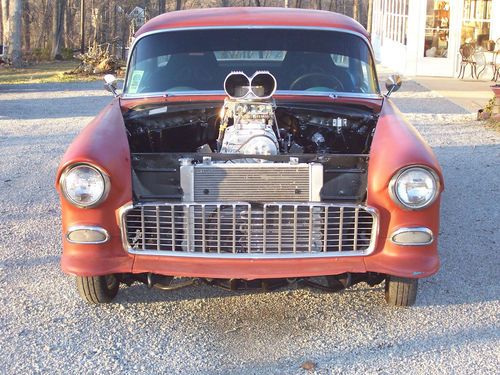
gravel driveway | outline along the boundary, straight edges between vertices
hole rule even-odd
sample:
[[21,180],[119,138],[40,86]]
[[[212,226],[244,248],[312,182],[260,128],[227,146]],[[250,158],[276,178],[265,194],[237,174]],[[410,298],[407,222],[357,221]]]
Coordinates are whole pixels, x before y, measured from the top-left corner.
[[444,170],[446,186],[443,202],[440,244],[442,267],[437,275],[421,282],[416,307],[405,309],[388,308],[385,304],[381,287],[370,288],[363,284],[337,295],[293,288],[271,293],[249,293],[235,294],[208,287],[193,287],[173,292],[150,291],[140,285],[122,289],[115,303],[97,307],[84,304],[77,295],[74,279],[62,273],[58,265],[61,250],[59,206],[54,187],[56,167],[66,147],[82,128],[110,98],[101,88],[101,83],[0,86],[0,236],[0,372],[9,374],[38,373],[92,374],[103,373],[303,374],[302,363],[312,360],[317,374],[445,374],[494,374],[500,367],[500,261],[500,138],[499,134],[486,130],[461,108],[412,82],[407,82],[402,90],[393,96],[396,103],[434,148]]

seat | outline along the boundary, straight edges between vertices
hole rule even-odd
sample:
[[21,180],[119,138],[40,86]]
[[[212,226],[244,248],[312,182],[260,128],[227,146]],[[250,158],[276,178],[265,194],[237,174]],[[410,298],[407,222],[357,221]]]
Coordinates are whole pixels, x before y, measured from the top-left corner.
[[315,73],[322,74],[331,75],[340,81],[343,87],[342,91],[351,92],[354,88],[354,83],[352,78],[346,70],[340,67],[336,66],[329,54],[321,53],[315,53],[293,52],[289,51],[284,59],[279,77],[277,77],[279,87],[280,84],[279,80],[283,80],[283,84],[280,86],[290,89],[291,85],[297,81],[302,76]]
[[[493,63],[493,69],[494,71],[492,81],[497,82],[500,77],[500,49],[499,49],[494,52]],[[498,43],[500,42],[500,38],[497,42]]]
[[493,74],[492,81],[497,82],[500,77],[500,38],[498,38],[495,42],[495,48],[493,52],[493,61],[492,59]]
[[474,61],[476,65],[476,69],[479,67],[482,67],[479,72],[476,71],[476,78],[479,79],[479,78],[485,70],[489,63],[488,62],[485,53],[481,51],[476,50],[476,51],[473,56]]
[[[167,65],[161,68],[156,76],[160,77],[158,84],[161,84],[165,91],[172,90],[214,90],[213,86],[219,70],[214,54],[210,52],[204,53],[183,53],[173,55]],[[222,82],[220,86],[222,90]]]
[[475,47],[470,43],[465,43],[460,47],[459,52],[461,56],[460,69],[458,76],[458,78],[463,79],[467,65],[471,67],[471,78],[478,78],[477,73],[477,64],[474,57],[475,51]]

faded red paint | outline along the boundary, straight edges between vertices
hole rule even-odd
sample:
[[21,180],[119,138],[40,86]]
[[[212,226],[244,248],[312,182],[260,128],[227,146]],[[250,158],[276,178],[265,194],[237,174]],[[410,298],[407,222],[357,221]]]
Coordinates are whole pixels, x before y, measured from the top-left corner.
[[360,24],[351,18],[340,14],[326,11],[298,9],[290,8],[231,7],[227,8],[222,8],[198,9],[166,13],[158,16],[149,21],[136,32],[136,37],[148,32],[166,29],[197,27],[209,27],[220,26],[224,27],[237,26],[268,26],[299,27],[314,27],[337,28],[356,32],[368,38],[368,33]]
[[[345,97],[331,98],[327,96],[313,96],[287,95],[277,94],[272,97],[279,103],[282,101],[309,103],[330,103],[345,104],[362,105],[377,112],[380,111],[383,102],[382,98],[373,99],[359,98],[349,98]],[[222,104],[226,97],[223,95],[197,95],[192,97],[180,96],[150,97],[123,99],[121,101],[121,106],[124,111],[131,109],[137,106],[156,103],[168,103],[191,102],[219,102]]]
[[[62,160],[57,175],[56,184],[59,194],[61,194],[59,183],[60,177],[64,169],[71,164],[83,162],[98,166],[110,177],[111,189],[109,196],[102,204],[95,208],[82,209],[74,206],[61,197],[63,241],[63,248],[62,267],[64,271],[74,274],[107,274],[117,272],[131,272],[133,260],[123,249],[115,210],[132,200],[130,151],[118,99],[114,99],[94,120],[93,119],[69,147]],[[110,233],[110,241],[100,245],[83,245],[73,244],[67,241],[64,235],[69,227],[76,225],[98,225],[105,228]]]
[[[96,208],[82,209],[71,205],[61,196],[63,232],[71,225],[97,225],[105,228],[111,235],[110,242],[98,245],[73,245],[63,238],[62,268],[67,273],[85,276],[119,273],[135,273],[150,272],[167,275],[218,278],[239,278],[244,279],[294,277],[338,274],[349,272],[375,272],[404,277],[427,277],[436,272],[439,267],[436,239],[431,245],[414,247],[393,245],[388,238],[393,231],[404,226],[424,226],[430,228],[436,236],[439,232],[439,198],[427,209],[416,211],[404,210],[393,202],[388,193],[388,185],[391,178],[400,168],[415,164],[427,166],[436,171],[443,187],[442,173],[433,153],[414,129],[401,115],[390,101],[381,99],[323,98],[287,96],[276,96],[277,100],[319,101],[361,104],[374,109],[382,107],[371,149],[368,176],[368,192],[367,205],[378,210],[380,228],[375,251],[367,257],[338,257],[315,259],[212,259],[191,257],[135,256],[129,254],[124,250],[121,240],[118,212],[121,207],[131,202],[132,196],[130,153],[121,112],[140,104],[162,101],[168,102],[187,101],[223,101],[223,96],[175,97],[115,100],[102,111],[83,131],[69,148],[63,158],[57,176],[57,188],[60,194],[59,179],[65,167],[74,163],[87,162],[98,166],[110,176],[112,186],[108,199]],[[168,13],[153,19],[140,29],[137,35],[154,30],[176,27],[219,25],[270,25],[338,27],[366,34],[360,25],[346,17],[326,12],[298,10],[247,8],[229,8]]]

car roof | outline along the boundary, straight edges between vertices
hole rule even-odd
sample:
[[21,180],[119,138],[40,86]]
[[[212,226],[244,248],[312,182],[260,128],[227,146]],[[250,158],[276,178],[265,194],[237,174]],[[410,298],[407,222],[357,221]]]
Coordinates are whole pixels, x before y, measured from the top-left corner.
[[253,7],[228,7],[226,8],[211,8],[176,11],[163,14],[151,19],[136,32],[135,36],[154,31],[179,28],[214,27],[249,26],[293,27],[330,28],[342,29],[358,33],[368,38],[368,33],[360,24],[351,18],[337,13],[327,11],[291,8]]

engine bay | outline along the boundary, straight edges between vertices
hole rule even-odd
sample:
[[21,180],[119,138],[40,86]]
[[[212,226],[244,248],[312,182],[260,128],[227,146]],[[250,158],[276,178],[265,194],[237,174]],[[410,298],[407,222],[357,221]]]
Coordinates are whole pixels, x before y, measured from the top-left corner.
[[[228,97],[222,104],[209,102],[190,104],[183,103],[164,106],[153,105],[135,108],[124,115],[132,153],[165,152],[189,152],[268,155],[289,154],[368,154],[378,115],[371,110],[358,106],[315,104],[311,103],[277,102],[272,97],[276,87],[265,87],[275,78],[267,72],[257,72],[252,81],[262,80],[256,84],[244,84],[240,73],[231,73],[226,80],[225,87]],[[254,93],[260,88],[265,97],[260,97]],[[243,95],[239,93],[246,87],[251,89]]]
[[[369,151],[378,116],[377,112],[363,105],[275,100],[276,80],[269,72],[256,72],[251,78],[240,72],[232,72],[225,78],[224,87],[227,96],[224,102],[205,102],[154,104],[134,107],[126,112],[124,116],[132,157],[134,190],[134,197],[139,200],[158,199],[192,199],[193,195],[185,192],[193,189],[192,175],[205,179],[199,186],[204,186],[208,184],[223,186],[222,181],[228,182],[228,193],[241,180],[253,181],[259,178],[264,182],[254,183],[256,191],[241,189],[241,193],[252,196],[258,192],[259,184],[266,190],[265,181],[273,179],[273,175],[296,187],[282,190],[292,199],[307,196],[310,201],[362,201],[366,192],[366,176]],[[221,192],[205,188],[195,197],[202,197],[204,190],[207,197],[225,200]],[[300,187],[300,181],[307,178],[309,195]],[[239,170],[230,164],[248,164],[246,170]],[[219,180],[210,179],[218,173]],[[277,169],[273,171],[269,164],[273,164]],[[282,168],[291,165],[295,168]]]
[[[136,109],[125,115],[125,119],[131,151],[135,153],[168,152],[195,152],[250,153],[255,152],[247,142],[258,137],[268,138],[259,146],[266,149],[271,155],[282,154],[319,154],[323,153],[342,154],[367,154],[369,151],[377,116],[366,110],[340,106],[333,107],[306,105],[294,103],[280,103],[271,109],[269,104],[248,102],[236,105],[230,113],[224,113],[225,123],[221,121],[220,115],[226,107],[220,103],[170,104],[160,114],[161,108]],[[228,138],[221,139],[221,125]]]

